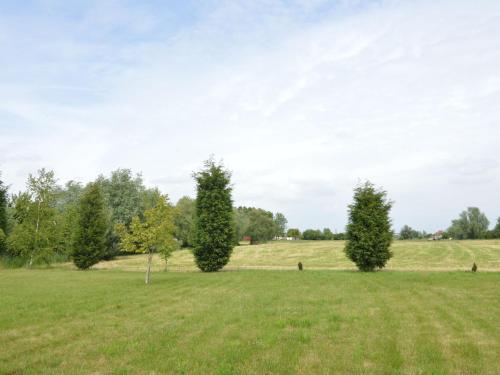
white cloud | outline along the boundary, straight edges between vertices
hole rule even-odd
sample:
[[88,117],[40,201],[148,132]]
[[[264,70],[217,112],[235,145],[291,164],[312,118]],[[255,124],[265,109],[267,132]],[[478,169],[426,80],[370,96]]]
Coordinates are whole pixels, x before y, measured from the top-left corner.
[[[291,226],[343,228],[353,185],[366,178],[384,187],[395,201],[394,220],[397,229],[405,223],[428,230],[443,228],[466,206],[478,205],[493,219],[500,214],[498,163],[500,156],[500,21],[500,3],[486,2],[391,2],[366,6],[348,4],[314,16],[314,23],[303,17],[325,6],[321,2],[310,8],[248,3],[230,2],[213,10],[207,8],[197,23],[171,34],[148,35],[157,28],[159,18],[144,11],[132,21],[131,31],[148,34],[138,42],[84,41],[62,36],[57,42],[43,41],[35,62],[21,62],[35,82],[30,83],[11,75],[8,86],[0,89],[0,135],[2,139],[1,168],[4,178],[20,189],[28,172],[42,166],[54,168],[61,180],[78,179],[86,181],[120,166],[142,171],[146,182],[158,185],[175,199],[193,192],[191,174],[212,152],[233,170],[235,203],[259,206],[286,213]],[[106,33],[114,22],[123,28],[133,11],[123,11],[114,19],[87,12],[81,28],[105,24]],[[4,67],[16,71],[8,61]]]

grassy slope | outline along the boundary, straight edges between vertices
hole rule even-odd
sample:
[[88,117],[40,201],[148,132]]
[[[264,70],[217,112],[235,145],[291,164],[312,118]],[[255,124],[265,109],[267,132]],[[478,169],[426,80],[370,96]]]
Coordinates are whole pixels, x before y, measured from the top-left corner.
[[78,271],[55,269],[51,270],[1,270],[0,278],[0,373],[132,373],[221,374],[250,373],[347,373],[388,374],[392,373],[423,374],[500,374],[500,273],[432,272],[385,272],[365,274],[347,271],[246,271],[211,274],[193,273],[155,273],[152,285],[145,287],[140,273],[117,271]]
[[[476,241],[395,241],[392,246],[394,256],[387,265],[388,270],[433,270],[437,271],[462,270],[470,269],[474,260],[478,265],[480,271],[500,271],[500,240]],[[295,269],[300,260],[307,269],[355,269],[354,265],[343,254],[344,241],[293,241],[283,242],[279,241],[261,245],[236,247],[227,269]],[[146,261],[144,256],[129,256],[120,258],[116,261],[102,263],[96,267],[109,269],[116,268],[130,270],[144,270]],[[196,270],[190,250],[182,250],[174,253],[169,262],[169,269],[175,271],[185,271]],[[164,270],[164,262],[159,258],[155,258],[155,270]]]

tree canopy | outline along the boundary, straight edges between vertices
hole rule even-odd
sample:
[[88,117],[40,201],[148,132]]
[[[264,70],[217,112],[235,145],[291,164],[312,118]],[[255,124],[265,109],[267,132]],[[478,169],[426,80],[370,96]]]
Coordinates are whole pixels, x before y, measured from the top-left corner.
[[41,168],[36,176],[30,174],[27,183],[27,191],[14,197],[14,203],[15,209],[14,216],[16,223],[8,239],[8,243],[9,251],[16,255],[26,258],[30,267],[37,259],[49,263],[49,259],[54,252],[57,246],[57,232],[56,211],[55,207],[57,187],[53,171],[48,171]]
[[457,239],[476,239],[485,238],[489,227],[489,221],[485,215],[476,207],[468,207],[467,210],[461,212],[458,219],[452,221],[452,224],[448,230],[449,235]]
[[189,197],[185,196],[180,198],[175,207],[174,221],[175,227],[175,236],[180,242],[182,247],[189,247],[193,245],[193,237],[195,214],[196,210],[195,201]]
[[137,253],[144,253],[148,254],[148,263],[146,275],[146,282],[148,285],[150,281],[151,263],[153,253],[159,253],[166,262],[172,252],[178,247],[178,243],[174,240],[174,225],[173,221],[174,213],[174,209],[170,204],[167,196],[162,195],[157,198],[156,204],[151,208],[145,211],[143,220],[138,216],[133,217],[131,224],[128,229],[123,223],[117,224],[117,231],[120,236],[123,249],[128,252]]

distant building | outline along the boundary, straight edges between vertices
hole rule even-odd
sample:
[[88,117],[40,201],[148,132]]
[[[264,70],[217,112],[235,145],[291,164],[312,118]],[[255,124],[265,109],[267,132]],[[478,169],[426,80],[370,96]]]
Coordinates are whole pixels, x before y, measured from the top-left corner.
[[438,231],[430,237],[430,240],[439,240],[443,239],[444,232],[441,230]]
[[281,236],[277,236],[273,239],[276,240],[285,240],[290,241],[297,240],[300,238],[296,237]]

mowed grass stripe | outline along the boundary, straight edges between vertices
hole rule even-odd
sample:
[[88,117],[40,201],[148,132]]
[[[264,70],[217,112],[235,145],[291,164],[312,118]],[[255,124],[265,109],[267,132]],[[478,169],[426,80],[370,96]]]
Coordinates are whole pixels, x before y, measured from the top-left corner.
[[156,272],[151,286],[143,285],[142,273],[113,271],[78,271],[54,270],[4,270],[0,272],[0,373],[185,373],[284,373],[365,373],[369,374],[406,373],[500,374],[500,335],[498,321],[500,310],[500,273],[467,273],[385,272],[365,274],[347,271],[244,271],[213,274]]
[[[470,270],[473,262],[477,263],[480,271],[500,271],[500,240],[454,241],[442,240],[444,241],[394,241],[391,248],[394,254],[393,258],[388,262],[386,269],[400,271],[439,271]],[[345,255],[343,251],[345,245],[345,241],[278,241],[260,245],[248,245],[235,247],[230,261],[224,270],[261,269],[296,269],[299,261],[303,263],[306,269],[321,269],[354,270],[355,266]],[[142,255],[120,257],[112,261],[100,263],[94,267],[101,269],[114,269],[136,271],[144,271],[146,263],[146,256]],[[168,262],[168,271],[197,271],[190,249],[175,251]],[[157,272],[165,269],[165,262],[159,257],[155,257],[153,270]],[[63,267],[72,268],[72,264],[67,264]]]

